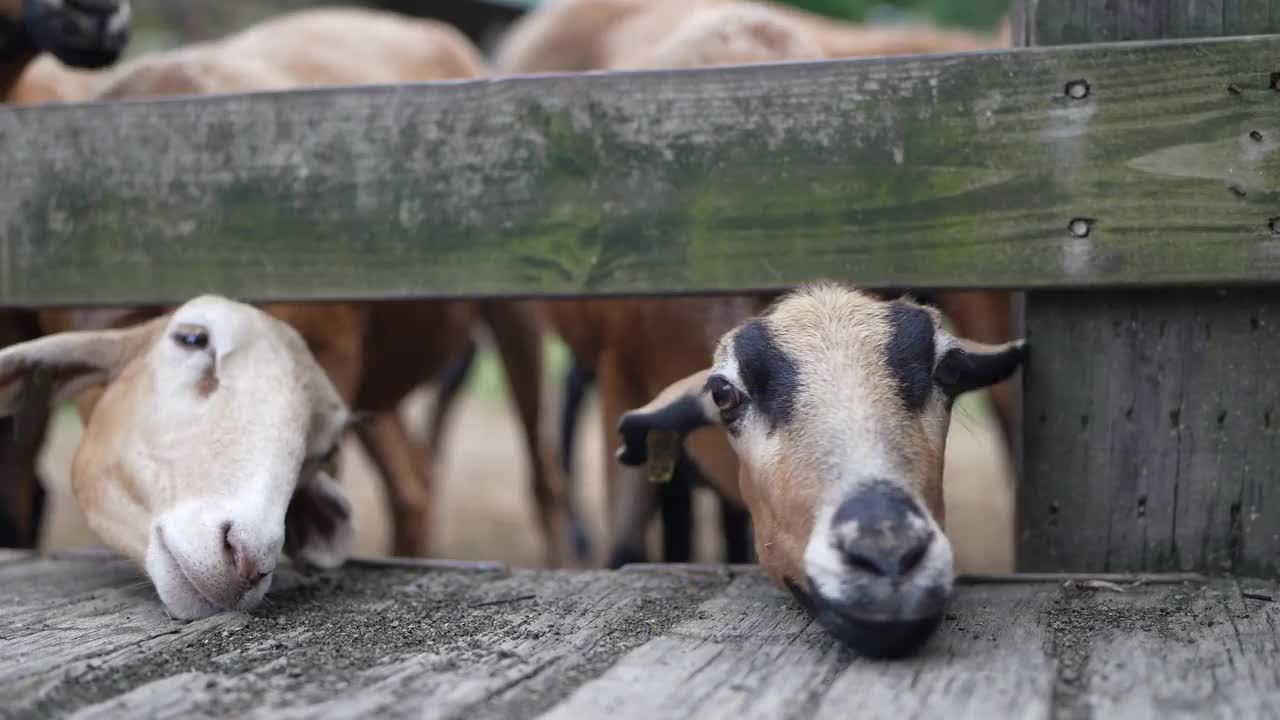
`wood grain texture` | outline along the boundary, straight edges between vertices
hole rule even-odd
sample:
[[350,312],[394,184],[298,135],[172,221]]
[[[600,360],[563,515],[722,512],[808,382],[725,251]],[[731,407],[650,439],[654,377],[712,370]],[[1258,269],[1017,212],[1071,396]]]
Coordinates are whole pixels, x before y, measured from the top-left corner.
[[1100,571],[1227,570],[1270,575],[1280,569],[1280,466],[1280,381],[1273,369],[1280,354],[1280,291],[1030,293],[1026,326],[1033,352],[1024,377],[1024,467],[1020,503],[1019,569],[1026,570]]
[[1280,611],[1280,588],[1272,581],[1223,579],[1200,585],[1119,586],[1122,593],[1051,583],[963,586],[938,633],[915,659],[870,662],[840,647],[753,568],[650,568],[643,572],[476,571],[401,567],[359,567],[302,577],[270,593],[270,604],[250,614],[232,612],[186,625],[166,619],[155,600],[137,590],[127,564],[80,554],[66,559],[31,559],[0,564],[0,718],[419,717],[446,718],[850,718],[955,717],[960,718],[1269,717],[1280,694],[1275,627]]
[[[1060,677],[1072,680],[1060,687],[1058,708],[1066,714],[1101,718],[1158,716],[1165,719],[1274,717],[1280,696],[1275,689],[1280,648],[1280,639],[1275,630],[1275,603],[1243,596],[1240,582],[1226,581],[1202,590],[1136,594],[1131,598],[1065,596],[1044,618],[1049,627],[1071,628],[1058,636]],[[1249,581],[1244,584],[1253,594],[1279,598],[1275,582]]]
[[[0,110],[0,304],[169,302],[212,290],[248,300],[642,293],[777,289],[824,275],[872,286],[1017,287],[1268,282],[1280,278],[1280,255],[1268,226],[1280,181],[1280,95],[1268,87],[1280,37],[1189,44],[1051,49],[670,72],[560,76],[128,103]],[[1067,227],[1076,217],[1094,220],[1088,238],[1073,238]],[[1065,85],[1078,79],[1090,83],[1086,98],[1069,98]]]
[[350,567],[340,572],[293,578],[282,588],[273,588],[264,609],[252,614],[228,613],[188,624],[169,621],[148,585],[122,561],[81,558],[0,564],[0,717],[109,716],[216,717],[344,717],[376,715],[450,717],[520,717],[549,706],[633,648],[688,616],[705,599],[728,582],[724,576],[701,573],[541,573],[407,567]]
[[1268,0],[1026,0],[1022,4],[1034,19],[1029,28],[1032,45],[1046,46],[1082,43],[1093,43],[1164,39],[1256,35],[1280,31],[1280,3]]
[[993,717],[1048,717],[1053,686],[1053,663],[1044,653],[1045,634],[1036,622],[1054,594],[1042,586],[965,588],[949,614],[944,628],[918,659],[901,663],[870,662],[840,648],[821,627],[788,610],[791,600],[755,573],[738,576],[728,590],[706,602],[697,615],[624,657],[604,675],[585,685],[544,717],[553,720],[587,717],[626,719],[684,716],[727,719],[929,717],[946,707],[948,717],[983,719]]
[[[1030,292],[1026,297],[1025,322],[1034,352],[1024,375],[1023,464],[1019,505],[1018,567],[1023,570],[1122,571],[1193,570],[1274,573],[1280,566],[1280,528],[1273,482],[1280,463],[1270,425],[1279,390],[1270,367],[1280,342],[1275,291],[1217,293],[1210,290],[1181,289],[1163,292]],[[1268,32],[1270,3],[1239,0],[1169,0],[1165,2],[1040,2],[1023,7],[1039,44],[1117,40],[1117,27],[1140,39]],[[1231,179],[1227,189],[1241,199],[1255,194]],[[1067,18],[1084,6],[1086,22],[1077,28]],[[1247,132],[1247,140],[1264,145],[1268,135],[1259,130]],[[1237,98],[1243,87],[1233,83],[1228,90]]]

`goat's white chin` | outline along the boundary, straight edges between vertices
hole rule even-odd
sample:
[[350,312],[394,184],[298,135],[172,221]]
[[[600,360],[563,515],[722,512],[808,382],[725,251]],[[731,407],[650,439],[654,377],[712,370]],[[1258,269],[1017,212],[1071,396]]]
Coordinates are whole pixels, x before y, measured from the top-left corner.
[[146,555],[145,570],[168,613],[177,620],[196,620],[230,610],[248,611],[260,604],[273,579],[273,575],[265,578],[255,587],[240,598],[233,607],[222,607],[203,594],[188,576],[174,553],[167,545],[158,528],[151,533]]

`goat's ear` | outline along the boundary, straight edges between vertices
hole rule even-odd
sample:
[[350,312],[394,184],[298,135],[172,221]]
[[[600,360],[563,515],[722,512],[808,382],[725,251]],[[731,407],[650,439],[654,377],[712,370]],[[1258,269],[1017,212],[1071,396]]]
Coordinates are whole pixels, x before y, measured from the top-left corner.
[[352,506],[344,491],[327,472],[318,471],[301,480],[291,500],[286,513],[286,534],[285,551],[292,558],[320,568],[331,569],[342,565],[349,556],[353,542]]
[[934,368],[934,381],[951,397],[998,383],[1010,377],[1026,359],[1028,348],[1025,339],[999,345],[988,345],[965,340],[957,340],[954,345],[945,351]]
[[24,388],[30,385],[47,383],[52,403],[61,403],[88,388],[107,384],[147,347],[147,342],[157,328],[153,322],[125,329],[65,332],[10,346],[0,351],[0,417],[10,416],[18,411]]
[[680,380],[667,387],[645,406],[625,413],[621,418],[618,429],[621,436],[621,444],[617,457],[622,464],[632,466],[642,465],[651,460],[649,444],[655,440],[650,436],[665,437],[676,442],[681,441],[687,434],[700,427],[719,423],[719,414],[705,386],[712,370],[706,369]]

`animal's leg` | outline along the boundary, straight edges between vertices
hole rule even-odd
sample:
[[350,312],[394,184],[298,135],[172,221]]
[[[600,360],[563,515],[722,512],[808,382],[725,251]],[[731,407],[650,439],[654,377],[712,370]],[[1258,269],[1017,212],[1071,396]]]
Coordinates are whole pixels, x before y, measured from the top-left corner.
[[754,546],[749,513],[747,509],[719,495],[720,520],[725,544],[726,561],[733,564],[743,564],[755,562]]
[[473,339],[468,344],[462,355],[453,361],[440,376],[439,389],[428,411],[429,412],[425,450],[429,458],[439,457],[442,452],[443,433],[448,414],[465,382],[473,365],[477,352],[477,345]]
[[602,357],[598,370],[598,384],[602,408],[602,428],[605,434],[606,464],[605,478],[607,495],[610,539],[606,566],[612,569],[631,562],[644,562],[647,558],[645,543],[645,530],[658,506],[658,490],[647,478],[645,468],[624,467],[617,461],[616,456],[620,442],[617,431],[618,422],[625,411],[641,406],[647,401],[639,390],[641,385],[631,381],[624,363],[614,350],[607,350]]
[[676,563],[690,562],[692,557],[694,517],[693,508],[693,488],[700,479],[700,472],[686,452],[681,447],[670,480],[658,486],[658,490],[664,561]]
[[393,525],[393,554],[400,556],[426,556],[430,549],[432,465],[429,458],[422,458],[423,450],[415,451],[399,415],[395,411],[376,413],[357,426],[357,434],[386,484]]
[[46,502],[46,491],[37,471],[39,453],[43,447],[51,414],[48,397],[40,393],[32,393],[32,397],[25,399],[19,416],[0,419],[0,466],[7,476],[0,480],[0,491],[7,488],[7,492],[0,492],[0,547],[8,547],[30,549],[37,546]]
[[[48,395],[29,389],[23,399],[23,407],[16,416],[0,419],[0,546],[29,549],[36,547],[43,518],[46,496],[46,491],[37,471],[38,457],[43,447],[51,414]],[[0,347],[33,339],[41,334],[32,314],[13,310],[0,316]]]
[[576,477],[574,473],[574,461],[575,443],[578,421],[586,395],[595,379],[594,371],[583,365],[575,358],[573,366],[566,372],[564,383],[564,394],[560,426],[560,456],[570,520],[572,539],[575,555],[580,563],[589,562],[592,550],[590,536],[579,510]]
[[542,358],[543,348],[543,333],[535,307],[526,303],[507,301],[487,303],[482,307],[483,315],[492,332],[509,381],[509,388],[517,405],[531,468],[531,484],[548,555],[548,563],[553,567],[565,567],[574,563],[570,521],[571,508],[566,504],[563,483],[554,449],[543,437],[541,412],[544,383]]

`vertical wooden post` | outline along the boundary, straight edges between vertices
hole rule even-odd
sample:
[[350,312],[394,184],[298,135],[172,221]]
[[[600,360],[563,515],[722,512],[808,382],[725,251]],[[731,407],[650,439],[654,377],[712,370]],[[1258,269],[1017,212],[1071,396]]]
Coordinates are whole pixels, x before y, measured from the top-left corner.
[[[1024,376],[1023,457],[1018,506],[1018,568],[1025,571],[1227,571],[1274,574],[1280,567],[1280,372],[1280,289],[1184,289],[1037,291],[1026,294],[1025,323],[1032,354]],[[1211,3],[1188,0],[1021,0],[1011,12],[1016,44],[1037,45],[1266,33],[1278,29],[1280,2]],[[1124,219],[1077,208],[1078,216],[1097,218],[1087,232],[1100,234]],[[1061,232],[1068,234],[1071,218],[1061,217]]]

